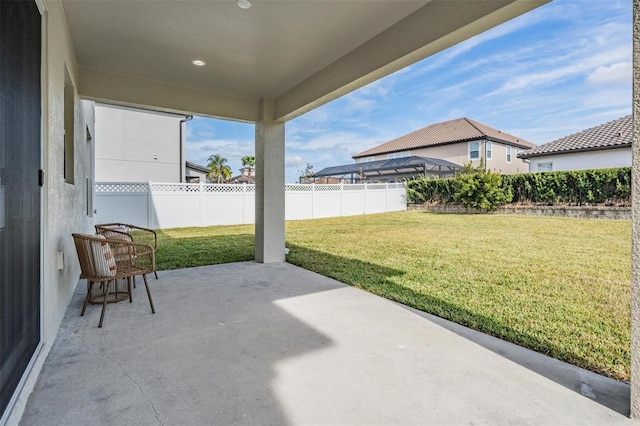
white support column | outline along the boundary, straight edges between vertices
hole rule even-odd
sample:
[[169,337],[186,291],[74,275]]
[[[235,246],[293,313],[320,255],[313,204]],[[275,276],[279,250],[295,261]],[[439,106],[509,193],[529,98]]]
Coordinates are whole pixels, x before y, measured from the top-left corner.
[[255,261],[263,263],[281,262],[285,260],[285,188],[284,175],[285,125],[274,121],[275,111],[275,104],[273,100],[267,99],[261,99],[259,110],[259,120],[256,124],[255,135],[255,155],[256,159],[255,190]]
[[631,294],[631,405],[631,417],[636,419],[640,418],[640,0],[634,0],[633,5],[633,129],[632,150],[633,154],[632,167],[632,271]]

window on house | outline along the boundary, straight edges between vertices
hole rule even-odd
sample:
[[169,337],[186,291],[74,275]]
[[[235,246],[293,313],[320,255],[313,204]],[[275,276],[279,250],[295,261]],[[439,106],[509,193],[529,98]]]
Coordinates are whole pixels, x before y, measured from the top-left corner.
[[406,151],[402,152],[399,152],[387,154],[387,159],[391,159],[409,157],[410,155],[410,151]]
[[541,163],[537,163],[538,168],[538,172],[548,172],[553,171],[553,163],[551,162],[545,162]]
[[479,159],[480,157],[480,142],[478,141],[474,141],[469,143],[469,158],[470,160]]
[[487,160],[491,160],[492,158],[492,143],[491,141],[487,141],[485,147],[486,154],[486,158]]
[[370,162],[374,161],[375,157],[373,156],[369,156],[371,157],[365,157],[361,158],[360,162],[362,163],[366,162]]
[[75,138],[74,131],[75,99],[75,90],[68,70],[65,66],[64,102],[64,142],[63,146],[64,152],[63,160],[64,174],[64,178],[66,183],[74,184],[74,163],[75,157],[74,152],[75,146],[74,142]]
[[511,147],[512,146],[508,145],[506,147],[506,161],[507,163],[511,163],[511,155],[512,155],[511,151]]

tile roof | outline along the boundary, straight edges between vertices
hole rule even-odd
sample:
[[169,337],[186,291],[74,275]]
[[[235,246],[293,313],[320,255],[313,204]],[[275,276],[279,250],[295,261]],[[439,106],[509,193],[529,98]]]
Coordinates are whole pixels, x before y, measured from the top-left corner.
[[632,116],[629,115],[591,128],[556,140],[521,153],[517,156],[520,158],[525,158],[571,152],[589,151],[615,148],[630,147],[632,139]]
[[454,120],[433,124],[400,137],[354,155],[353,158],[358,158],[362,157],[434,146],[455,143],[477,139],[486,138],[496,141],[527,149],[538,146],[519,137],[501,131],[467,118],[460,118]]

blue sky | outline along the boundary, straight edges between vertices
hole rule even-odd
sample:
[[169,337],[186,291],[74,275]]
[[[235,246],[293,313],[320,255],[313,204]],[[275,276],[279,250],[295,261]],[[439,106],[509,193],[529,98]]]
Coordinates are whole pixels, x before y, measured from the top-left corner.
[[[631,113],[632,99],[632,0],[556,0],[546,5],[386,77],[293,120],[286,124],[286,182],[295,182],[307,163],[311,163],[316,171],[329,166],[352,163],[354,154],[428,125],[455,118],[467,117],[538,144],[542,144]],[[254,154],[254,125],[197,117],[187,123],[187,160],[205,165],[208,156],[218,153],[227,158],[235,176],[241,166],[240,157]]]

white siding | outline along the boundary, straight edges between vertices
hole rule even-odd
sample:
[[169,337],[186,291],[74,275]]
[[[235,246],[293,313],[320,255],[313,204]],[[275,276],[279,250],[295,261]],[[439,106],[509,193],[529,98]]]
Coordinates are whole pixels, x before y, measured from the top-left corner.
[[529,172],[538,172],[538,165],[545,163],[552,163],[552,171],[564,171],[594,169],[622,167],[631,167],[631,148],[620,148],[618,149],[612,149],[597,151],[582,152],[534,157],[530,158]]
[[181,182],[180,154],[180,121],[184,116],[117,107],[106,105],[96,105],[96,180],[115,182],[146,181]]

